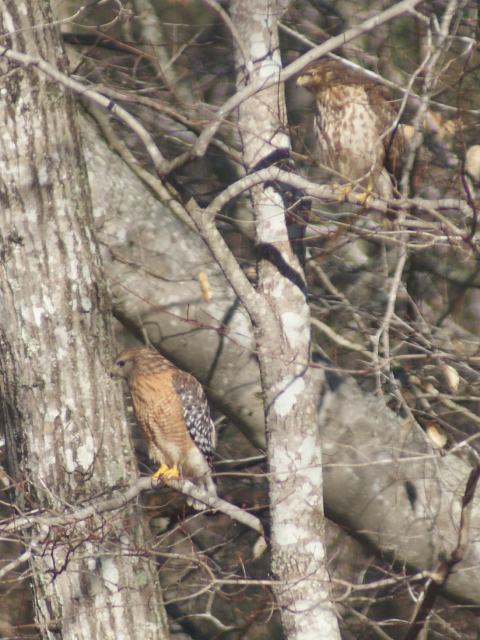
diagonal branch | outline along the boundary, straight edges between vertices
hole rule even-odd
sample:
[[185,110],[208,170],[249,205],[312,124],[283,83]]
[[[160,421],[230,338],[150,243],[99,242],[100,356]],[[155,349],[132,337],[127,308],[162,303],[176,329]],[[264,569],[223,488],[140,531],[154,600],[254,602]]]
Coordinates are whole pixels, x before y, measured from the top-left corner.
[[[95,501],[83,507],[61,515],[51,515],[35,512],[19,517],[10,518],[0,522],[0,532],[4,534],[30,528],[38,524],[49,526],[58,526],[83,521],[93,516],[123,508],[144,491],[155,489],[159,485],[150,477],[142,477],[137,479],[128,486],[112,488],[112,495],[105,499]],[[202,490],[189,481],[183,479],[179,480],[162,480],[162,483],[179,492],[198,501],[202,502],[214,510],[220,511],[234,520],[254,530],[264,538],[263,527],[259,519],[255,516],[218,497],[207,497]]]
[[77,80],[63,73],[40,57],[20,52],[0,45],[0,58],[4,57],[10,62],[16,62],[26,67],[36,68],[57,82],[97,104],[105,109],[122,121],[136,133],[144,145],[158,173],[163,176],[169,171],[167,162],[161,153],[148,131],[141,125],[137,119],[115,102]]

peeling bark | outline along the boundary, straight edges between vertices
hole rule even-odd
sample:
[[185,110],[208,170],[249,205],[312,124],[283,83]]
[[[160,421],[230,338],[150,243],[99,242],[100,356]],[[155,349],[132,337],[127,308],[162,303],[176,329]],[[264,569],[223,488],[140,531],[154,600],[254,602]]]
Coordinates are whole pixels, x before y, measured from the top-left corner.
[[[1,104],[0,156],[2,181],[2,259],[0,275],[0,350],[1,366],[0,393],[9,449],[10,466],[21,508],[39,508],[56,514],[137,475],[135,461],[124,415],[120,390],[113,387],[108,375],[111,354],[110,309],[107,303],[105,278],[92,228],[91,202],[74,100],[64,89],[30,68],[10,64],[1,62],[4,85]],[[144,557],[145,531],[133,508],[108,521],[96,516],[73,527],[38,526],[25,543],[32,552],[37,622],[44,638],[168,638],[168,631],[155,564]],[[55,61],[61,70],[64,65],[57,28],[52,26],[48,3],[6,0],[0,4],[2,31],[15,49]]]

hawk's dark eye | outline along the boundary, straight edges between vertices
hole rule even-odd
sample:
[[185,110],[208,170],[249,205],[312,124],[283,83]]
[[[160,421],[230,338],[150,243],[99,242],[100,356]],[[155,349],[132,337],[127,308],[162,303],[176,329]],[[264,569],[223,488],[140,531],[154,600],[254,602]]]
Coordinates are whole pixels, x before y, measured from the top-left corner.
[[125,361],[123,360],[118,360],[116,363],[117,366],[119,367],[123,367],[125,365]]

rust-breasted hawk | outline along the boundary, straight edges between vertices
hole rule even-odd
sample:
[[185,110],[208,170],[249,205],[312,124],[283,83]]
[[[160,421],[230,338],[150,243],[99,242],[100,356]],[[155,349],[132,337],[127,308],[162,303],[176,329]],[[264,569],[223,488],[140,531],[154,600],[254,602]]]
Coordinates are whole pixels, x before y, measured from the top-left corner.
[[396,113],[389,91],[381,84],[366,78],[359,72],[351,70],[341,63],[333,60],[321,60],[307,68],[297,80],[297,85],[306,88],[314,95],[316,104],[315,131],[318,148],[318,160],[348,183],[357,183],[381,197],[392,198],[394,190],[392,176],[398,175],[404,143],[402,129],[396,126]]
[[[118,355],[112,369],[112,375],[126,379],[131,395],[134,411],[139,426],[147,443],[150,457],[160,465],[153,477],[178,478],[181,473],[190,478],[210,495],[216,495],[215,486],[211,477],[211,467],[213,451],[215,444],[215,428],[210,415],[209,405],[201,385],[192,375],[179,369],[156,351],[143,347],[126,349]],[[193,506],[202,508],[200,504],[194,501]]]

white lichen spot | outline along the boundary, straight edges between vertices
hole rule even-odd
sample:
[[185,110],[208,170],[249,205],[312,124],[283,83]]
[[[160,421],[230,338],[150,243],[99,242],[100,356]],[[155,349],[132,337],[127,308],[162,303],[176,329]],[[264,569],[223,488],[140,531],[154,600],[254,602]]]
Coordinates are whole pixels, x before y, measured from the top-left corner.
[[322,496],[318,491],[318,487],[322,486],[322,478],[321,455],[319,451],[319,445],[314,435],[304,435],[300,444],[296,448],[296,457],[303,480],[299,492],[310,505],[316,504],[318,508],[322,508]]
[[118,592],[119,588],[119,573],[117,568],[112,558],[101,558],[101,571],[105,584],[109,591],[113,593]]
[[92,308],[92,304],[91,301],[89,297],[85,295],[81,295],[80,298],[80,302],[82,310],[85,313],[91,312]]
[[309,330],[307,324],[303,315],[288,310],[281,315],[281,320],[284,334],[290,346],[294,349],[299,349],[307,344],[308,344],[309,334]]
[[46,315],[45,309],[42,307],[38,307],[34,306],[33,308],[32,306],[32,313],[34,322],[39,328],[41,325],[43,316]]
[[288,481],[291,477],[294,454],[295,453],[288,448],[282,447],[276,447],[274,452],[272,452],[272,457],[270,463],[270,468],[280,482]]
[[130,538],[127,534],[123,533],[124,534],[121,534],[119,538],[121,545],[127,548],[130,546],[131,542]]
[[3,15],[3,22],[5,29],[7,33],[13,33],[15,30],[14,24],[8,11],[5,11]]
[[250,46],[250,55],[253,60],[257,60],[263,58],[268,54],[268,50],[264,42],[263,38],[259,35],[258,39],[254,39]]
[[69,352],[64,349],[62,349],[61,347],[57,349],[56,356],[57,360],[60,361],[64,359],[69,358],[70,360],[70,356]]
[[[118,225],[118,226],[115,230],[115,237],[117,241],[121,244],[125,243],[128,239],[127,229],[127,225],[123,226],[122,225]],[[94,216],[95,218],[100,217],[98,208],[94,210]],[[176,246],[173,243],[172,244],[172,246]]]
[[259,78],[266,79],[271,77],[275,75],[275,74],[279,74],[279,66],[276,62],[271,59],[266,59],[258,70],[258,74]]
[[95,444],[93,438],[88,435],[84,444],[78,447],[77,452],[77,457],[78,463],[83,470],[86,471],[90,468],[94,461],[95,457]]
[[312,541],[307,542],[303,545],[303,549],[305,553],[310,555],[313,560],[319,562],[323,562],[325,557],[323,546],[320,542],[315,540],[310,540]]
[[47,314],[51,315],[55,313],[55,306],[52,301],[51,297],[43,292],[43,303],[46,314]]
[[44,165],[40,165],[37,169],[37,174],[39,186],[43,187],[47,186],[50,182],[50,178],[47,169],[48,168]]
[[39,327],[40,327],[42,323],[42,319],[45,314],[45,310],[39,300],[38,296],[32,295],[31,299],[31,309],[33,322]]
[[67,473],[73,473],[75,470],[76,466],[72,450],[70,448],[66,448],[65,451],[65,469]]
[[296,449],[302,460],[304,460],[308,465],[312,459],[318,456],[317,450],[318,448],[318,443],[315,439],[313,435],[304,434],[300,446]]
[[86,561],[86,565],[88,569],[88,570],[93,572],[96,571],[97,566],[96,559],[92,557],[87,557]]
[[285,222],[284,206],[280,194],[276,192],[271,188],[267,188],[264,192],[264,197],[263,202],[259,203],[258,208],[259,218],[259,235],[262,241],[272,242],[276,240],[278,241],[287,239],[287,234]]
[[284,416],[288,415],[295,405],[299,396],[305,391],[305,383],[302,377],[287,376],[278,386],[278,392],[273,407],[278,416]]
[[297,545],[301,539],[303,532],[301,528],[294,523],[278,523],[275,527],[275,539],[277,543],[282,546],[287,545]]

